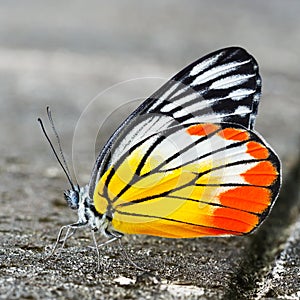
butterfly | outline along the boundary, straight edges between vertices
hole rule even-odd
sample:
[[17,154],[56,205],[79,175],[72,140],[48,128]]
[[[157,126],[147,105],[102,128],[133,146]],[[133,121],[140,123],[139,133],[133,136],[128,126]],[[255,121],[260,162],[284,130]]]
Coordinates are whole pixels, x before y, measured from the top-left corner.
[[[64,226],[60,230],[55,248],[60,241],[65,242],[78,227],[90,227],[99,261],[99,251],[94,232],[99,232],[109,239],[100,246],[119,239],[125,234],[142,234],[170,238],[190,238],[208,236],[244,235],[253,232],[265,219],[277,198],[281,184],[281,164],[277,155],[268,143],[254,129],[261,93],[261,79],[257,62],[246,50],[238,47],[229,47],[209,54],[197,60],[182,70],[139,106],[117,129],[109,139],[97,157],[89,183],[82,188],[73,183],[61,149],[58,135],[55,129],[50,110],[48,116],[57,138],[63,163],[59,158],[45,131],[42,121],[39,119],[42,128],[71,185],[71,189],[65,191],[64,196],[70,208],[77,210],[78,219],[76,223]],[[61,240],[63,229],[67,230],[65,237]]]

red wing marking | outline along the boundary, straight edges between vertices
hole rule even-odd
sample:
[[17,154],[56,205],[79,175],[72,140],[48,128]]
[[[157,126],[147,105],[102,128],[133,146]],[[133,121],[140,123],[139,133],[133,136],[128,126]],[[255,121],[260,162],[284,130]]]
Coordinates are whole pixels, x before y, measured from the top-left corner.
[[270,161],[262,161],[252,168],[246,171],[245,173],[241,174],[248,183],[253,185],[266,186],[270,186],[278,176],[278,174],[277,170]]
[[218,130],[220,127],[214,124],[196,124],[198,125],[193,125],[188,128],[187,131],[190,135],[205,136],[213,132]]
[[271,193],[269,189],[259,187],[251,186],[244,186],[240,187],[223,192],[219,195],[219,199],[221,204],[227,207],[230,207],[241,210],[256,213],[262,213],[268,206],[271,201]]
[[247,143],[247,153],[248,153],[253,157],[259,159],[264,159],[268,158],[269,154],[268,149],[264,146],[259,143],[254,141],[251,141]]
[[244,141],[248,140],[249,138],[250,137],[248,132],[242,129],[230,128],[224,128],[219,134],[221,137],[227,140]]
[[213,216],[207,216],[206,219],[209,224],[213,224],[212,228],[213,227],[220,228],[230,231],[235,231],[243,233],[247,233],[253,229],[259,221],[259,216],[242,211],[234,209],[221,207],[216,209]]

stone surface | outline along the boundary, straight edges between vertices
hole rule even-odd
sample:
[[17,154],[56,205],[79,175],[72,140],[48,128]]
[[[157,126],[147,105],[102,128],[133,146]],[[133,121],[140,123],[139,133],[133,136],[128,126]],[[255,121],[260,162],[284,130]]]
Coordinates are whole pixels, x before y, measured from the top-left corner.
[[[300,298],[299,277],[300,258],[299,241],[299,197],[300,87],[299,57],[300,41],[299,1],[212,1],[141,1],[37,1],[29,0],[25,2],[2,1],[0,7],[0,172],[1,176],[0,191],[0,299],[68,299],[73,298],[94,299],[192,299],[242,299],[282,298],[295,299]],[[195,59],[211,51],[231,45],[242,45],[257,58],[263,78],[263,95],[256,127],[277,151],[283,162],[283,185],[282,192],[270,216],[259,231],[247,237],[235,238],[176,240],[139,236],[125,236],[123,246],[135,263],[150,271],[146,273],[135,269],[122,254],[124,250],[117,244],[103,248],[101,252],[102,271],[96,273],[96,255],[89,247],[92,238],[83,230],[70,239],[62,253],[46,259],[61,226],[76,221],[75,213],[67,208],[61,192],[69,187],[40,131],[36,120],[38,116],[45,117],[45,107],[50,104],[69,160],[73,159],[77,179],[82,183],[87,183],[96,151],[130,109],[123,104],[147,97],[168,78]],[[95,141],[98,134],[101,141]]]

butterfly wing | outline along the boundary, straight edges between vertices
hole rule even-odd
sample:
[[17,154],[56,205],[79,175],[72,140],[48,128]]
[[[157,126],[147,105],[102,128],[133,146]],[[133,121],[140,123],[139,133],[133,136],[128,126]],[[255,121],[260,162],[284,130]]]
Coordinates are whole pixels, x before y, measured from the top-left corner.
[[254,58],[243,49],[236,47],[229,47],[209,54],[191,64],[177,74],[150,97],[143,102],[118,128],[106,144],[96,160],[89,185],[89,196],[93,197],[96,184],[107,170],[112,165],[137,142],[155,133],[179,124],[183,125],[195,122],[211,122],[215,123],[228,122],[242,125],[249,129],[253,128],[261,92],[261,81],[258,71],[258,66]]
[[94,202],[97,211],[111,217],[113,227],[120,232],[132,234],[145,234],[176,238],[181,238],[220,235],[241,235],[251,232],[264,220],[276,198],[280,187],[280,163],[276,154],[257,134],[246,129],[240,125],[225,123],[218,124],[206,123],[195,123],[188,126],[175,126],[154,134],[138,142],[112,166],[108,168],[97,184],[94,195]]
[[259,74],[258,65],[254,58],[242,48],[235,47],[231,47],[216,51],[201,58],[188,66],[176,75],[160,89],[148,99],[144,112],[149,113],[158,113],[170,116],[179,123],[199,122],[199,117],[201,117],[201,122],[211,122],[216,123],[227,122],[239,124],[249,129],[253,129],[261,92],[261,79]]

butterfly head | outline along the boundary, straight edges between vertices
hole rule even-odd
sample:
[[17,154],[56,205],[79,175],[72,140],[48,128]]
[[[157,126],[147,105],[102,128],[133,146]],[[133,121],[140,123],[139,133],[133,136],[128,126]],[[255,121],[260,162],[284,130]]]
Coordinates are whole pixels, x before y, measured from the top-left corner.
[[77,211],[78,216],[77,227],[84,226],[88,225],[94,232],[100,230],[105,236],[106,230],[109,224],[109,218],[107,218],[106,214],[101,214],[97,212],[94,206],[93,200],[89,196],[88,191],[89,187],[88,185],[81,187],[76,185],[71,189],[64,191],[64,196],[70,208]]
[[80,189],[78,185],[76,185],[75,184],[74,189],[67,190],[64,192],[64,196],[66,200],[68,205],[71,209],[76,209],[77,211],[79,207],[80,193]]

